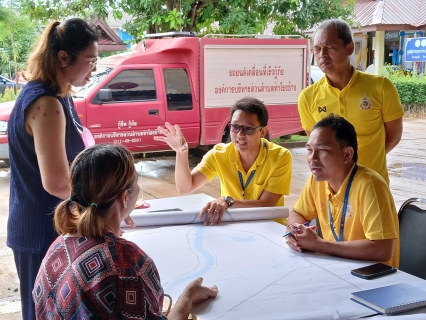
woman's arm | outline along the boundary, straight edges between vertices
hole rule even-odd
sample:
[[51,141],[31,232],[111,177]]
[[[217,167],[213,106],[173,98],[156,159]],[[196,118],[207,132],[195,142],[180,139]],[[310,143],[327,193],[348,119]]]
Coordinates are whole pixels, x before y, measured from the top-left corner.
[[34,137],[35,149],[43,186],[47,192],[61,199],[65,199],[69,197],[70,191],[68,183],[69,173],[69,165],[66,153],[65,141],[66,119],[63,109],[60,103],[56,98],[48,96],[43,96],[34,102],[25,112],[25,128],[28,134]]

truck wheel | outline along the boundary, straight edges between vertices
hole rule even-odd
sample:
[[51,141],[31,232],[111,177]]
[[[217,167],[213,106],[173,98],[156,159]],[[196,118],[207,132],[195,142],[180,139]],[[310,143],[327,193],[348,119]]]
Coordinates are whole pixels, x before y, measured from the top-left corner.
[[269,131],[268,131],[265,136],[264,138],[269,141],[270,141],[270,138]]
[[197,146],[199,147],[189,149],[189,154],[193,156],[194,157],[202,158],[211,148],[211,146]]
[[230,132],[228,127],[224,132],[223,135],[222,139],[222,143],[230,143],[231,141]]

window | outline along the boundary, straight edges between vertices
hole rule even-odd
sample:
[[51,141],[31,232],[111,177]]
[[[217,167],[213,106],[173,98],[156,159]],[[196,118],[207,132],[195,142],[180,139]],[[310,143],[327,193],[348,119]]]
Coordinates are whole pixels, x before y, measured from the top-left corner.
[[157,99],[153,69],[142,70],[138,69],[136,70],[125,70],[116,75],[103,89],[107,89],[111,91],[111,102],[124,101],[122,102],[155,100]]
[[193,109],[192,97],[190,88],[189,83],[188,75],[185,69],[165,69],[164,74],[166,90],[167,97],[168,109],[170,111],[189,110]]

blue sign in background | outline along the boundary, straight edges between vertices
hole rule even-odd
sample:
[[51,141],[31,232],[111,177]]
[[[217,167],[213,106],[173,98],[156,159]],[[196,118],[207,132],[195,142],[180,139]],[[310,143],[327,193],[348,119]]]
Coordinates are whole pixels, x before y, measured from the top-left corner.
[[406,43],[406,47],[405,49],[406,55],[405,60],[408,61],[412,62],[419,61],[426,61],[426,37],[419,37],[417,38],[413,38],[407,39]]

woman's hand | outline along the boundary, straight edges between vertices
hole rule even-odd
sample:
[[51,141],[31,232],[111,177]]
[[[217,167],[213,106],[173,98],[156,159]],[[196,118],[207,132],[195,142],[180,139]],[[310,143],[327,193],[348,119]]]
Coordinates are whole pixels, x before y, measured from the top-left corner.
[[216,297],[218,292],[217,286],[215,285],[212,287],[208,287],[202,286],[203,279],[204,278],[200,277],[198,278],[187,285],[182,294],[187,296],[193,304],[194,304],[207,300],[207,299]]
[[136,227],[136,225],[130,216],[129,214],[124,220],[124,222],[125,222],[127,226],[134,228]]
[[[125,222],[127,226],[134,228],[136,227],[136,225],[132,219],[131,218],[129,214],[124,220],[124,222]],[[123,235],[125,231],[121,229],[120,230],[120,236],[122,236]]]

